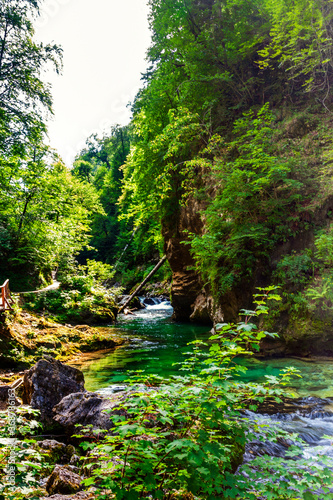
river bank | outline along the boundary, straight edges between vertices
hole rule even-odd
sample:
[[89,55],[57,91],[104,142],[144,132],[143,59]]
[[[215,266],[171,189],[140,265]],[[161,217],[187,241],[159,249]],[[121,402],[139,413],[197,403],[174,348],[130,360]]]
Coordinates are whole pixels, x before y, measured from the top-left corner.
[[0,325],[0,381],[6,382],[15,380],[17,373],[32,366],[36,361],[45,355],[53,356],[59,360],[68,362],[77,360],[83,353],[114,349],[125,341],[117,334],[117,329],[97,328],[83,324],[81,325],[61,324],[43,315],[20,310],[22,311],[14,313],[7,312],[2,318]]

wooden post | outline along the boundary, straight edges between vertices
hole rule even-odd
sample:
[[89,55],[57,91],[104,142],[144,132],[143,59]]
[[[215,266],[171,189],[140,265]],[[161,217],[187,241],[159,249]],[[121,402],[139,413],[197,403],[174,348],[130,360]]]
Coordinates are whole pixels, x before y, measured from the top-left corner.
[[5,295],[5,289],[4,284],[1,288],[1,298],[2,302],[1,304],[4,310],[6,308]]
[[138,295],[138,294],[143,288],[149,280],[160,268],[163,265],[166,260],[166,256],[163,256],[163,257],[150,273],[148,275],[144,280],[137,288],[123,305],[119,308],[118,313],[121,313],[130,303],[134,297]]
[[1,305],[3,310],[6,310],[7,308],[12,309],[11,304],[12,300],[10,296],[9,284],[9,280],[7,279],[3,285],[1,287],[1,297],[2,303]]

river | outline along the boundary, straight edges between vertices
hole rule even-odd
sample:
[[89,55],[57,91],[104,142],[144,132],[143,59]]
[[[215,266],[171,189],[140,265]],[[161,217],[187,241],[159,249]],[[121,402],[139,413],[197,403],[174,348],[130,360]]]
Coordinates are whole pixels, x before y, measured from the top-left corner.
[[[210,334],[209,327],[187,323],[176,323],[171,319],[172,308],[169,302],[161,302],[156,299],[156,304],[148,306],[132,315],[120,315],[118,323],[115,327],[111,327],[118,336],[122,337],[127,341],[122,346],[109,353],[86,358],[81,368],[84,373],[86,382],[86,389],[94,391],[99,390],[110,391],[129,377],[126,370],[142,370],[147,373],[168,376],[177,373],[178,368],[173,364],[184,360],[184,355],[189,349],[187,344],[196,339],[207,339]],[[297,397],[333,398],[333,360],[317,359],[277,358],[263,359],[251,358],[249,359],[239,359],[238,363],[247,366],[247,372],[241,377],[246,381],[263,381],[266,375],[278,375],[282,369],[291,366],[298,368],[303,378],[295,378],[289,390]]]
[[[157,302],[131,315],[121,315],[117,326],[111,328],[127,341],[122,346],[113,351],[86,360],[79,368],[84,372],[86,389],[104,394],[124,389],[124,380],[129,377],[128,371],[142,370],[146,373],[162,375],[166,377],[177,373],[178,367],[174,365],[184,359],[184,354],[189,351],[188,342],[197,339],[206,339],[210,336],[209,328],[200,325],[177,323],[171,319],[172,308],[169,302]],[[247,372],[241,377],[245,381],[262,381],[266,375],[278,375],[283,368],[294,365],[300,372],[302,378],[296,378],[287,390],[299,398],[294,411],[289,408],[288,412],[280,411],[273,414],[255,414],[247,411],[247,418],[274,426],[279,426],[291,433],[298,433],[308,445],[304,450],[304,456],[308,458],[323,455],[333,458],[333,398],[333,367],[333,361],[323,359],[309,360],[292,358],[264,359],[238,359],[238,362],[247,366]],[[253,455],[266,453],[277,456],[284,456],[286,449],[282,444],[262,443],[252,443],[248,451]]]

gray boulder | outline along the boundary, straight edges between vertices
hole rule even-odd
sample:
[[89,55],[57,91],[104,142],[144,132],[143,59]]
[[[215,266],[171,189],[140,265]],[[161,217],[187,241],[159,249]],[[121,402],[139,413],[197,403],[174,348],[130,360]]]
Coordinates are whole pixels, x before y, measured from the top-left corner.
[[[95,393],[85,392],[80,392],[75,394],[71,394],[62,399],[61,402],[54,407],[53,412],[55,421],[64,427],[66,433],[70,435],[83,433],[74,426],[77,424],[84,427],[90,426],[91,430],[84,433],[85,436],[96,435],[91,431],[98,429],[108,431],[115,426],[110,419],[110,415],[114,414],[125,415],[125,411],[118,407],[124,396],[117,395],[113,395],[107,398]],[[108,414],[106,410],[112,410]]]
[[41,413],[41,419],[47,423],[53,423],[52,420],[53,415],[52,411],[54,406],[58,404],[62,399],[72,393],[81,392],[85,391],[84,386],[84,377],[82,371],[64,364],[48,356],[43,359],[39,360],[36,365],[24,373],[23,390],[22,400],[24,404],[30,405],[34,408],[39,409]]
[[35,444],[34,447],[43,454],[45,462],[52,464],[66,464],[70,462],[75,454],[75,450],[74,446],[65,444],[51,439],[40,441]]
[[82,489],[81,484],[83,478],[76,473],[71,470],[68,466],[64,466],[56,465],[52,473],[49,477],[46,484],[46,489],[50,495],[58,493],[61,494],[69,494],[76,493]]

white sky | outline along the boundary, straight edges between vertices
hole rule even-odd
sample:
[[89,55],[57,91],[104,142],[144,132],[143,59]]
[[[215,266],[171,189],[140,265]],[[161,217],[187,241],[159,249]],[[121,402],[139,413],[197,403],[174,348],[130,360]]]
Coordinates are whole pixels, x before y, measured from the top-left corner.
[[83,148],[87,137],[92,133],[101,134],[115,124],[126,125],[130,119],[130,111],[127,106],[142,85],[141,75],[147,68],[145,56],[151,40],[148,24],[148,8],[145,0],[45,0],[41,16],[35,25],[37,41],[54,42],[62,46],[64,51],[64,67],[62,76],[58,76],[54,73],[48,73],[44,79],[52,83],[55,115],[48,125],[51,146],[56,148],[69,167],[76,153]]

